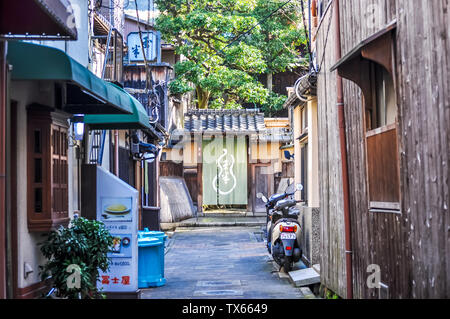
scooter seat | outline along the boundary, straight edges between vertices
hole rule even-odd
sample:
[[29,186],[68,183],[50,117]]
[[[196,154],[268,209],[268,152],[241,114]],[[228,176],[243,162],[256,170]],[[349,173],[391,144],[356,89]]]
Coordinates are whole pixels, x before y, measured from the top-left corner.
[[273,225],[275,226],[280,223],[283,222],[292,222],[297,224],[300,225],[299,221],[297,219],[293,218],[281,218],[277,220]]

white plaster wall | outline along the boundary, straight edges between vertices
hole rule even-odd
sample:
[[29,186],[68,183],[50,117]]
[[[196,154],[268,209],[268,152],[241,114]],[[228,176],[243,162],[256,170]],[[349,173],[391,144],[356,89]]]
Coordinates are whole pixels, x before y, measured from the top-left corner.
[[[26,106],[34,102],[54,106],[54,87],[53,82],[47,81],[40,82],[36,81],[13,81],[10,90],[11,99],[18,102],[18,106],[17,141],[17,165],[18,169],[17,176],[17,207],[18,261],[18,287],[23,288],[39,282],[39,265],[45,264],[45,259],[41,254],[37,245],[43,238],[40,233],[29,233],[27,223],[27,201],[29,197],[27,193],[27,139],[27,117]],[[85,67],[89,65],[88,8],[88,0],[69,0],[75,8],[77,23],[78,39],[74,41],[29,41],[31,42],[54,47],[63,51]],[[70,147],[68,153],[68,164],[69,170],[68,179],[68,195],[69,217],[73,218],[74,209],[78,209],[78,181],[77,162],[74,148]],[[104,167],[109,169],[109,148],[106,146],[103,161]],[[24,276],[24,263],[30,264],[33,271],[26,279]]]
[[111,157],[110,150],[110,146],[109,148],[110,142],[110,131],[106,131],[106,135],[104,147],[102,163],[101,167],[108,171],[112,172],[111,168],[110,167],[110,155]]
[[308,207],[319,207],[319,190],[318,167],[319,163],[318,158],[318,128],[317,105],[317,99],[313,99],[308,102],[308,131],[309,135],[308,140],[308,160],[307,158],[308,166],[307,170],[308,178]]
[[[296,184],[301,183],[301,146],[299,141],[298,138],[300,135],[300,129],[301,125],[300,121],[301,117],[301,108],[296,106],[293,112],[293,120],[294,142],[294,155],[295,153],[294,162],[294,170],[295,182]],[[295,197],[296,200],[301,200],[301,192],[296,192]]]
[[[36,244],[42,240],[41,233],[29,233],[27,223],[27,202],[29,198],[27,191],[27,119],[26,106],[32,102],[47,103],[52,99],[53,94],[45,91],[40,91],[38,82],[23,81],[17,82],[13,81],[11,86],[10,95],[12,99],[18,102],[17,106],[18,110],[17,115],[17,132],[15,133],[17,137],[17,197],[17,216],[18,260],[18,287],[23,288],[40,281],[39,274],[39,265],[42,265],[45,261]],[[34,271],[25,278],[24,275],[24,263],[28,263]]]
[[[54,106],[54,89],[53,82],[47,81],[40,82],[36,81],[13,81],[11,86],[10,95],[11,99],[18,102],[18,115],[17,132],[17,157],[18,161],[17,192],[18,204],[17,202],[18,240],[18,288],[26,287],[40,281],[38,272],[40,267],[45,261],[40,252],[37,244],[43,240],[41,233],[29,233],[27,223],[27,202],[30,198],[27,193],[27,116],[26,107],[31,103],[35,102],[50,106]],[[69,147],[68,154],[68,201],[69,217],[73,218],[74,209],[78,209],[78,193],[77,170],[74,147]],[[24,276],[24,263],[29,264],[34,271],[26,279]]]
[[58,48],[65,52],[74,59],[81,64],[86,67],[88,66],[89,62],[89,35],[88,26],[89,22],[88,13],[88,0],[69,0],[69,1],[74,9],[74,11],[76,22],[76,26],[78,34],[78,39],[75,41],[41,41],[41,44]]
[[[306,172],[308,174],[307,178],[308,184],[308,207],[319,207],[319,192],[318,167],[319,163],[318,158],[318,130],[317,107],[317,99],[308,100],[307,106],[308,110],[307,112],[308,134],[308,155],[307,164],[308,166]],[[298,139],[300,135],[301,119],[301,107],[296,107],[293,114],[294,136],[294,154],[296,154],[294,161],[295,161],[295,183],[301,183],[302,176],[301,175],[301,144]],[[301,193],[297,192],[295,196],[297,200],[301,199]]]

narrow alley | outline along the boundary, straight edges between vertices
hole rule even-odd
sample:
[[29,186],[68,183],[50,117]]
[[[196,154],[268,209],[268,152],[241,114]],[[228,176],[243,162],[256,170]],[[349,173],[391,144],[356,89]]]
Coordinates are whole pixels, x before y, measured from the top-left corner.
[[293,299],[310,298],[315,296],[307,293],[308,289],[296,288],[290,284],[287,278],[280,278],[267,252],[264,241],[261,227],[226,227],[216,228],[200,227],[190,229],[186,228],[177,230],[169,241],[165,261],[165,277],[167,281],[165,285],[157,288],[143,289],[141,293],[141,299],[156,299],[163,298],[186,299],[228,298],[237,299]]
[[[30,0],[14,1],[0,0],[0,299],[83,300],[144,299],[146,315],[162,309],[165,317],[193,318],[206,312],[183,311],[183,304],[218,307],[229,299],[237,299],[246,315],[305,316],[303,305],[309,301],[380,299],[450,299],[450,0]],[[268,299],[265,313],[247,307]],[[123,306],[127,316],[136,310],[132,307]],[[108,301],[111,311],[121,308]],[[162,299],[177,299],[169,306]]]

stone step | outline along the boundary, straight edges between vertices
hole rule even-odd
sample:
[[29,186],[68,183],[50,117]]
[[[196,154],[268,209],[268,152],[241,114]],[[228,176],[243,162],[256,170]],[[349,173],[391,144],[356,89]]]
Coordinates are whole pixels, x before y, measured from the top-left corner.
[[260,217],[200,217],[198,218],[193,218],[182,221],[176,226],[185,227],[219,227],[242,226],[260,226],[265,225],[265,219]]
[[300,290],[302,293],[304,297],[304,298],[309,299],[317,299],[316,297],[310,289],[311,288],[305,287],[301,287]]
[[198,217],[245,217],[249,216],[249,217],[253,216],[253,213],[252,212],[240,211],[223,211],[217,210],[219,211],[205,211],[207,212],[198,213]]
[[315,284],[320,283],[320,274],[316,272],[313,268],[305,268],[307,269],[302,269],[294,271],[289,272],[289,279],[292,284],[296,287],[301,287]]

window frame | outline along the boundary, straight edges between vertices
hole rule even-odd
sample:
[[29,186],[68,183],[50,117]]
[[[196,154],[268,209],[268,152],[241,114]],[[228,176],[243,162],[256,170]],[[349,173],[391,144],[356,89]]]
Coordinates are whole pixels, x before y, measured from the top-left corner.
[[[29,232],[37,232],[50,231],[55,229],[61,225],[67,226],[69,222],[69,208],[68,210],[69,196],[68,191],[69,185],[68,181],[69,175],[68,154],[68,133],[69,128],[67,122],[68,115],[53,108],[37,104],[31,104],[27,109],[27,190],[28,194],[27,207],[27,223]],[[35,159],[41,159],[41,181],[37,184],[35,180],[36,174]],[[41,207],[40,212],[36,211],[36,207],[35,194],[37,189],[41,189]],[[40,147],[41,152],[36,152],[35,145],[35,131],[40,131]],[[57,136],[59,136],[57,145],[54,144]],[[54,161],[56,160],[58,164],[55,166]],[[58,135],[53,134],[58,130]]]
[[[360,163],[365,165],[366,173],[365,183],[366,181],[368,208],[369,212],[377,213],[380,212],[401,214],[401,182],[400,159],[400,148],[398,128],[398,117],[399,113],[398,102],[398,91],[396,73],[395,41],[396,35],[396,28],[397,22],[394,20],[384,28],[361,42],[333,66],[330,71],[338,70],[338,74],[342,77],[351,81],[358,85],[362,91],[363,102],[361,106],[362,108],[362,119],[361,132],[364,137],[365,159],[365,163]],[[391,76],[397,108],[396,113],[395,128],[396,147],[395,151],[396,171],[399,175],[395,185],[398,191],[398,201],[394,202],[379,202],[373,201],[370,193],[369,158],[369,154],[367,146],[368,140],[367,133],[371,136],[378,131],[383,130],[383,127],[373,130],[367,130],[368,124],[368,118],[366,109],[372,107],[368,103],[373,103],[373,95],[370,74],[370,67],[371,63],[377,63],[386,69]]]
[[[365,147],[365,161],[367,198],[368,210],[372,213],[386,213],[401,214],[401,199],[400,176],[399,146],[398,129],[398,117],[399,111],[397,97],[398,90],[396,86],[395,71],[396,68],[394,46],[395,48],[394,33],[387,34],[390,38],[384,37],[375,40],[362,49],[362,55],[368,62],[368,68],[370,71],[368,76],[369,84],[368,88],[370,93],[365,95],[363,99],[363,132]],[[396,180],[394,185],[397,198],[397,201],[376,200],[372,197],[371,190],[374,184],[381,182],[371,180],[371,172],[374,168],[371,163],[369,147],[369,139],[376,138],[391,131],[394,131],[395,140],[391,142],[395,144],[395,156],[392,160],[395,167]],[[392,88],[395,99],[396,115],[393,123],[385,123],[380,126],[378,117],[379,108],[377,95],[378,91],[375,67],[387,71],[387,75],[391,77]],[[379,50],[386,50],[392,54],[386,59],[379,59]],[[370,124],[367,118],[369,108],[371,112]],[[377,159],[382,158],[382,154],[377,154]],[[384,99],[386,99],[386,90],[384,90]],[[385,111],[387,115],[388,109],[386,104]],[[368,94],[370,97],[369,102],[366,98]],[[378,44],[376,40],[380,40]]]

